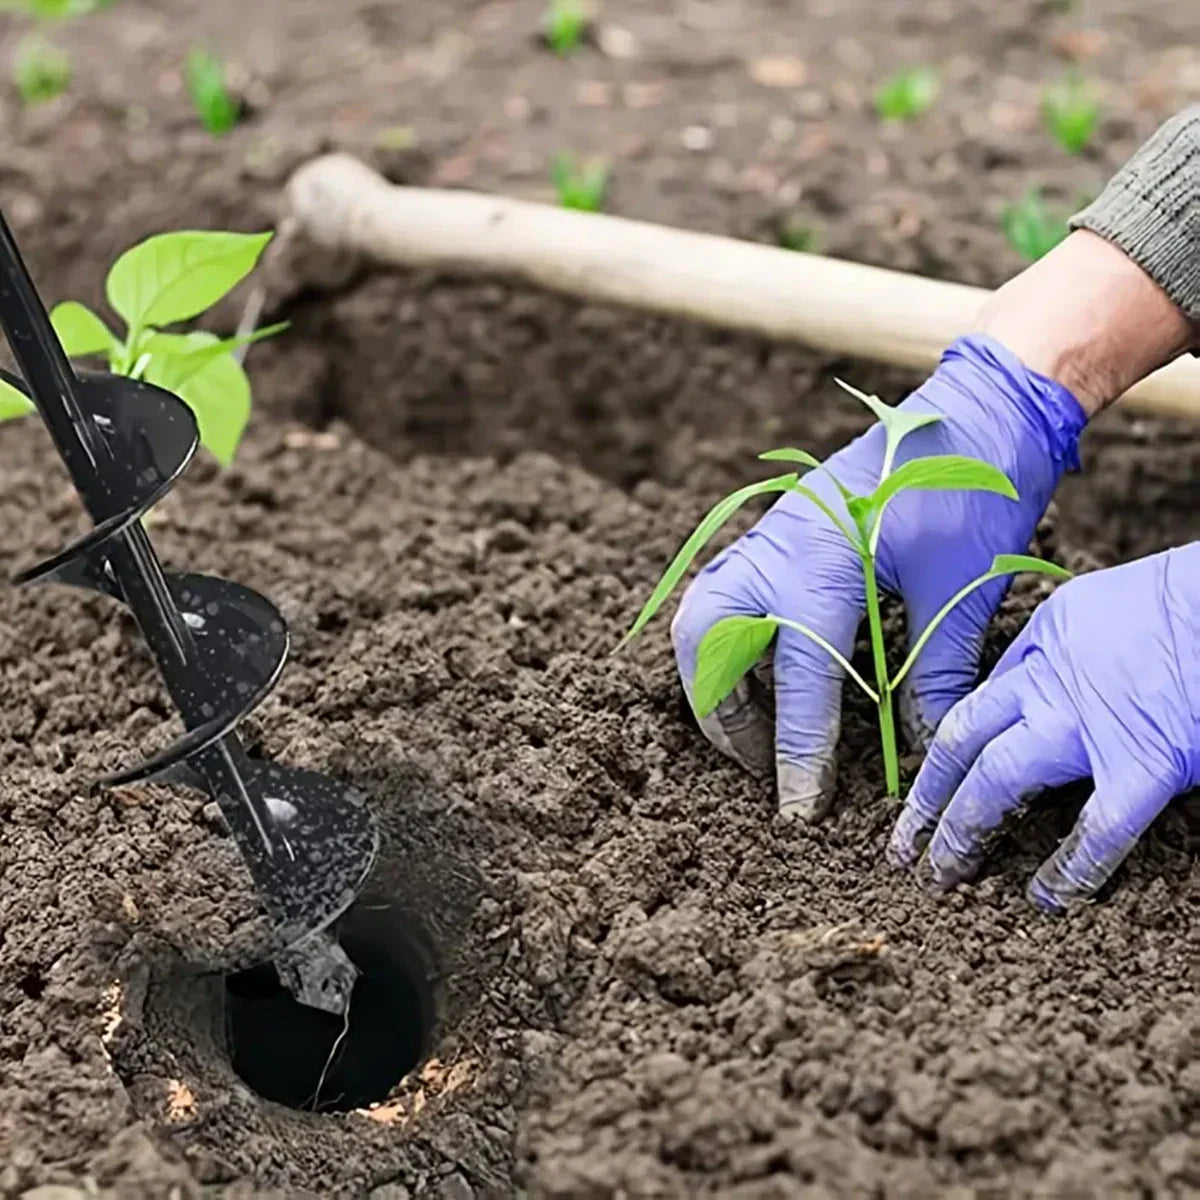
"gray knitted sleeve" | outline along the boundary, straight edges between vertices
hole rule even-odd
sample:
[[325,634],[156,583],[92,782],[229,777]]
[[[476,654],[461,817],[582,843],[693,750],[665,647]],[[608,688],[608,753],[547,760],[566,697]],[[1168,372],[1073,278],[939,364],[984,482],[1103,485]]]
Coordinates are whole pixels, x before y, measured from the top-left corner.
[[1111,180],[1096,201],[1070,219],[1071,228],[1086,228],[1113,242],[1154,279],[1192,321],[1200,321],[1200,104],[1192,104],[1160,127]]

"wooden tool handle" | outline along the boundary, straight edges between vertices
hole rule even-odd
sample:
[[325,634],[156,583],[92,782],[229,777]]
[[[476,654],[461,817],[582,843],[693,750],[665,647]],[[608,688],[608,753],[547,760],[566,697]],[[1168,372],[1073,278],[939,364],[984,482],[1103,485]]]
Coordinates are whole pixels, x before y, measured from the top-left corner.
[[[930,371],[949,342],[972,329],[988,290],[730,238],[499,196],[464,191],[393,186],[353,157],[334,153],[302,165],[287,185],[288,204],[299,227],[315,243],[390,265],[448,267],[516,277],[591,301],[632,307],[802,343],[831,353]],[[1188,357],[1165,367],[1132,389],[1120,403],[1156,415],[1200,417],[1200,360]]]

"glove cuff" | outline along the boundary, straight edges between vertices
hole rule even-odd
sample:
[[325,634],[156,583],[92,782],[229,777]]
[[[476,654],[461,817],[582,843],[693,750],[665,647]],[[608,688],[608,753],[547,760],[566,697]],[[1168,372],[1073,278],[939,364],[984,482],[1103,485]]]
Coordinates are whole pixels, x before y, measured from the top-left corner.
[[961,364],[955,374],[965,369],[968,375],[978,375],[980,392],[985,394],[999,385],[1025,422],[1038,432],[1059,473],[1079,470],[1078,440],[1087,421],[1087,415],[1073,394],[1062,384],[1025,366],[1018,357],[995,339],[983,334],[973,334],[956,339],[946,350],[941,359],[939,370],[952,364]]

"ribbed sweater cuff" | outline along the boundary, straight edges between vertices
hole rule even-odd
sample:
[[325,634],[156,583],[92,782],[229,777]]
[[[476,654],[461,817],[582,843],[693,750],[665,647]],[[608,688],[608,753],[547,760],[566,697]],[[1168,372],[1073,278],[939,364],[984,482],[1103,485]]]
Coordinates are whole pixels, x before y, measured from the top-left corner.
[[1072,228],[1087,228],[1117,245],[1153,279],[1193,322],[1200,321],[1200,104],[1192,104],[1161,127],[1118,172],[1097,199],[1069,221]]

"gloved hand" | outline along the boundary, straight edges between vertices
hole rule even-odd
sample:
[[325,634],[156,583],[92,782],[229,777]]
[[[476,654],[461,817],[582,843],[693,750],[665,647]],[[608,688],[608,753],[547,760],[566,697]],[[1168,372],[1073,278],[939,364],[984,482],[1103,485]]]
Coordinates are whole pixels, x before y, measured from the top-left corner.
[[[974,335],[951,345],[933,376],[901,405],[907,411],[940,413],[943,420],[912,433],[902,441],[896,464],[918,456],[953,453],[978,457],[1001,469],[1017,487],[1019,502],[989,493],[962,491],[905,491],[893,501],[884,518],[877,559],[879,582],[907,604],[910,637],[915,637],[957,589],[989,568],[996,553],[1024,553],[1064,468],[1077,465],[1077,440],[1086,418],[1073,396],[1059,384],[1026,368],[998,342]],[[832,524],[809,499],[790,493],[777,502],[753,529],[703,568],[686,592],[671,628],[679,671],[690,698],[698,646],[709,627],[726,616],[774,614],[806,624],[848,657],[864,610],[864,584],[859,558]],[[825,651],[800,633],[781,628],[774,646],[775,727],[752,672],[700,727],[719,749],[760,775],[776,762],[780,810],[809,819],[822,814],[832,796],[834,752],[839,732],[842,671]],[[983,634],[1007,584],[1001,579],[977,589],[939,626],[903,685],[899,712],[910,739],[924,746],[943,715],[975,682]],[[869,493],[878,483],[886,437],[878,424],[830,458],[825,466],[853,493]],[[808,473],[804,482],[842,516],[845,505],[825,469]]]
[[932,883],[943,890],[971,877],[982,863],[985,841],[1016,808],[1044,788],[1091,776],[1096,787],[1073,830],[1032,879],[1028,895],[1039,907],[1058,912],[1095,894],[1170,800],[1200,781],[1200,542],[1070,581],[1040,606],[984,684],[952,709],[940,726],[892,836],[890,854],[900,865],[914,865],[931,830],[926,859]]

